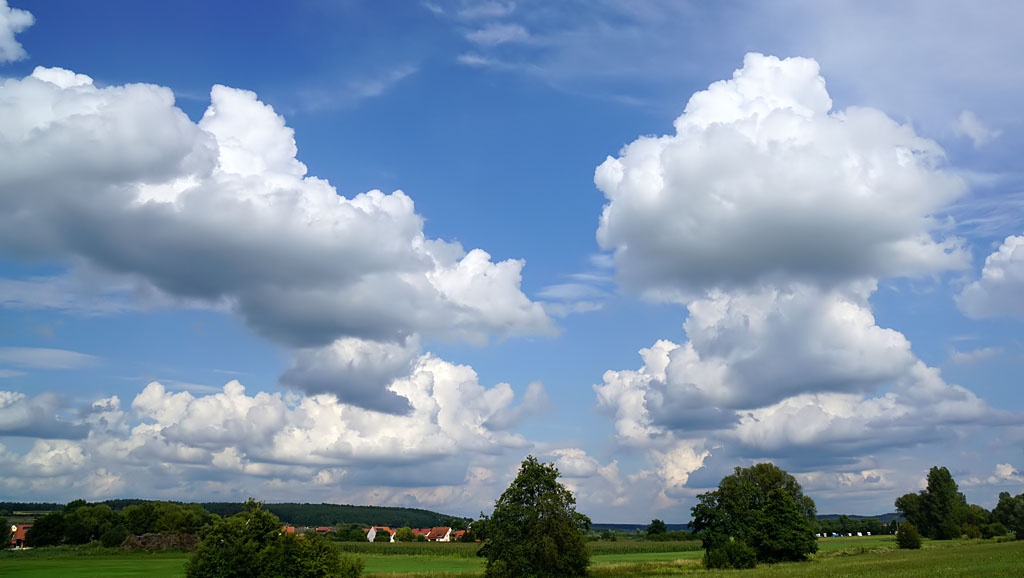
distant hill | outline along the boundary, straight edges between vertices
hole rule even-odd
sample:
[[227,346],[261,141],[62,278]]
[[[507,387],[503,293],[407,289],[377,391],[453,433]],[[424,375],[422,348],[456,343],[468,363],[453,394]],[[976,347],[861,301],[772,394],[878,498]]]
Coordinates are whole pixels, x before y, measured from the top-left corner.
[[[894,512],[870,516],[862,515],[847,515],[847,517],[854,520],[861,519],[875,518],[884,524],[889,524],[893,519],[902,520],[903,516],[901,514]],[[833,519],[841,518],[841,514],[826,514],[822,515],[818,515],[816,518],[820,520]]]
[[[342,505],[336,504],[281,503],[266,503],[265,508],[276,515],[285,523],[301,526],[320,526],[355,523],[366,526],[381,525],[396,527],[408,526],[416,528],[432,527],[446,525],[447,520],[458,517],[422,509],[395,507]],[[51,503],[19,502],[0,502],[0,511],[5,510],[9,512],[22,511],[42,512],[60,510],[65,504]],[[243,503],[221,502],[198,502],[203,508],[212,513],[226,517],[242,511]],[[116,510],[152,500],[134,499],[113,499],[92,503],[105,504]]]
[[[621,532],[645,531],[650,522],[642,524],[623,524],[601,523],[595,523],[591,524],[591,529],[599,532],[606,530],[623,531]],[[668,531],[689,530],[688,524],[666,524]]]

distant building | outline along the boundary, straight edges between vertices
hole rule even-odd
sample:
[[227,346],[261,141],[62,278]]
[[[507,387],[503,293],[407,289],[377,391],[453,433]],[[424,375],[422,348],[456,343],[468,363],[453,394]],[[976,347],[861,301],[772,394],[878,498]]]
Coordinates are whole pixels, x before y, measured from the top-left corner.
[[10,547],[25,547],[26,533],[32,526],[31,524],[15,524],[10,527],[12,536],[10,542]]
[[386,532],[389,536],[389,542],[394,542],[395,538],[394,536],[396,532],[389,527],[381,526],[374,526],[363,531],[367,533],[367,540],[370,542],[374,542],[376,537],[379,532]]

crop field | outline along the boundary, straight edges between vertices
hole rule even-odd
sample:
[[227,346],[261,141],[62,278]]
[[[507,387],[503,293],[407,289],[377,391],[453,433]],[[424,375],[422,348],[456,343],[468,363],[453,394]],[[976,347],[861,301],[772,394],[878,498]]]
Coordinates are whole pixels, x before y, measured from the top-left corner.
[[[923,550],[911,551],[897,550],[891,536],[858,538],[837,538],[821,540],[819,553],[809,562],[758,566],[755,570],[719,572],[707,572],[700,567],[702,551],[691,542],[594,542],[590,544],[593,553],[591,573],[595,578],[688,575],[716,578],[722,576],[758,578],[807,577],[887,577],[908,578],[991,577],[1024,577],[1024,541],[926,541]],[[39,578],[56,576],[76,578],[113,577],[182,578],[187,557],[184,553],[126,553],[98,548],[49,548],[19,552],[0,552],[0,576],[14,578]],[[482,574],[484,561],[475,556],[475,544],[419,544],[420,549],[389,550],[384,547],[395,544],[341,544],[360,547],[358,552],[346,552],[364,559],[367,576],[390,577],[470,578]],[[438,546],[457,547],[446,550]]]

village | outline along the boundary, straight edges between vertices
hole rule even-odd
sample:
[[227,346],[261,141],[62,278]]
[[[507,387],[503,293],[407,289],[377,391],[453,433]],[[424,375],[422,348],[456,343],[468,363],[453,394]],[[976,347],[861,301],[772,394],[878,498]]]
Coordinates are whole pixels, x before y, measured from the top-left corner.
[[[420,541],[437,542],[452,542],[459,541],[466,534],[466,530],[454,530],[449,526],[426,528],[411,528],[411,538],[402,539],[399,533],[403,528],[393,529],[387,526],[373,526],[362,529],[366,536],[367,541],[372,542]],[[339,528],[332,526],[322,526],[314,527],[285,525],[282,529],[282,533],[299,536],[309,533],[325,535],[337,532]],[[387,535],[387,540],[382,538],[383,533]]]

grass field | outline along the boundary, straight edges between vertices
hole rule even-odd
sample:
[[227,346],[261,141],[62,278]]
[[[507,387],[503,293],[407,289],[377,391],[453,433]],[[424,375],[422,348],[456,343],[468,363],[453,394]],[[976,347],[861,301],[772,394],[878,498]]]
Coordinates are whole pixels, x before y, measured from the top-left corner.
[[[751,578],[814,577],[877,577],[916,578],[991,577],[995,578],[1024,576],[1024,542],[960,541],[926,541],[924,549],[916,551],[899,551],[891,537],[837,538],[821,540],[819,553],[809,562],[760,566],[752,571],[707,572],[700,567],[702,552],[690,543],[654,543],[620,542],[592,543],[592,573],[595,578],[691,575],[710,578],[743,576]],[[180,553],[122,553],[95,548],[54,548],[18,552],[0,551],[0,576],[7,578],[47,578],[56,576],[73,578],[116,577],[182,578],[187,555]],[[404,554],[366,549],[356,554],[366,562],[366,575],[379,577],[404,576],[470,578],[482,574],[483,559],[465,555],[474,545],[469,544],[454,556],[440,549],[422,549]],[[666,551],[673,544],[678,551]]]

